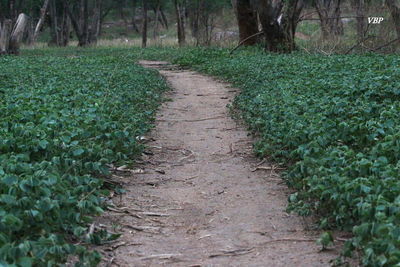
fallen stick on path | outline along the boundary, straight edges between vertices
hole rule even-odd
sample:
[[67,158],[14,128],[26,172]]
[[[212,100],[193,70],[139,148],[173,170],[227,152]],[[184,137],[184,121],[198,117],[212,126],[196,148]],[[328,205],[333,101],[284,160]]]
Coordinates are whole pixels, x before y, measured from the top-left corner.
[[209,258],[211,258],[223,256],[237,256],[252,253],[254,251],[254,247],[252,248],[244,249],[240,249],[228,251],[222,251],[222,253],[213,254],[209,255]]
[[182,254],[154,254],[156,255],[152,255],[141,258],[141,260],[147,260],[156,258],[163,259],[170,259],[170,258],[182,256]]
[[256,168],[251,171],[254,172],[258,170],[285,170],[285,168],[275,167],[271,166],[273,167],[256,167]]

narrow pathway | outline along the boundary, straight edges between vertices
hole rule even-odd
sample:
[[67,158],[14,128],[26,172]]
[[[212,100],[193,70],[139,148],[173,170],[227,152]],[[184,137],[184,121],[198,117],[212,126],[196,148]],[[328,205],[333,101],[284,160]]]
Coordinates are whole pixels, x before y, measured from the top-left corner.
[[[118,230],[124,233],[117,243],[110,244],[107,249],[108,265],[115,266],[307,266],[330,266],[329,261],[336,257],[336,251],[320,252],[315,242],[319,234],[304,230],[308,225],[296,215],[286,213],[288,190],[271,164],[265,161],[255,170],[259,161],[252,156],[252,140],[244,128],[231,119],[226,106],[231,102],[238,90],[195,72],[175,70],[165,62],[140,61],[146,67],[158,69],[174,89],[169,95],[171,101],[166,102],[160,110],[155,128],[151,135],[150,150],[146,152],[142,165],[120,180],[129,182],[125,185],[127,192],[120,200],[117,196],[113,201],[116,207],[101,219],[124,227]],[[122,169],[121,176],[128,171]]]

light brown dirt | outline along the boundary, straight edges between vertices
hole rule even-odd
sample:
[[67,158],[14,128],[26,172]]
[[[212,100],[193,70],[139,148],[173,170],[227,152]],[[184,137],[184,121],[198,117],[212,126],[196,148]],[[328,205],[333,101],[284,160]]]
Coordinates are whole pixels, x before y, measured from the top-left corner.
[[[122,231],[123,235],[117,242],[109,245],[105,254],[108,264],[114,266],[303,266],[331,266],[330,261],[337,256],[337,251],[320,252],[320,247],[314,243],[320,233],[304,230],[311,225],[296,215],[285,213],[289,191],[275,170],[254,170],[259,161],[252,156],[252,139],[241,125],[230,118],[227,107],[238,90],[192,71],[170,70],[166,62],[155,62],[141,61],[145,67],[158,68],[174,90],[167,95],[172,99],[165,103],[159,112],[156,127],[151,135],[152,141],[147,144],[150,148],[139,167],[145,172],[131,174],[120,180],[126,182],[127,193],[120,198],[112,199],[119,212],[109,212],[101,221],[113,222],[118,231]],[[264,162],[262,167],[272,167],[272,163]],[[138,168],[132,172],[140,172]]]

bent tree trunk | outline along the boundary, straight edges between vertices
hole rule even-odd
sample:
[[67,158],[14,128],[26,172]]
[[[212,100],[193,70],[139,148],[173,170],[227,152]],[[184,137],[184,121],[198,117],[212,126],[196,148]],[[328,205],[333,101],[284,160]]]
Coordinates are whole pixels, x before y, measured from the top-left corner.
[[12,22],[11,20],[6,20],[2,23],[0,23],[0,55],[3,54],[7,54],[9,50],[9,43],[11,30]]
[[19,54],[19,47],[23,37],[28,24],[28,16],[22,13],[18,17],[18,18],[11,32],[12,21],[7,19],[4,23],[0,24],[0,54]]
[[396,4],[396,0],[385,0],[386,4],[388,7],[390,11],[393,22],[396,30],[397,36],[399,39],[400,37],[400,4],[398,1]]
[[45,16],[47,9],[47,8],[49,4],[49,0],[45,0],[43,6],[40,11],[40,17],[38,22],[35,28],[35,29],[32,40],[34,44],[36,42],[38,35],[44,22]]
[[265,38],[265,49],[272,52],[290,52],[296,49],[295,40],[294,38],[300,14],[303,8],[304,4],[303,0],[257,0],[257,8]]
[[335,38],[340,35],[343,35],[343,24],[340,17],[341,13],[340,6],[342,0],[315,0],[315,7],[320,19],[321,29],[322,33],[322,37],[324,40],[329,39]]
[[251,38],[247,40],[246,39],[258,33],[258,23],[257,14],[251,5],[250,0],[237,0],[233,1],[239,29],[239,43],[243,41],[243,45],[247,46],[251,45],[255,45],[257,42],[257,38]]

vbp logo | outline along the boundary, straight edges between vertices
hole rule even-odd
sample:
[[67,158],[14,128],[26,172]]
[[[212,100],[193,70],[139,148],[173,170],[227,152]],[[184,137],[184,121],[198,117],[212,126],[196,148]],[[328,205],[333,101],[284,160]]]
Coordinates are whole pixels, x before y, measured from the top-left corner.
[[382,17],[368,17],[368,23],[371,24],[379,24],[385,19]]

